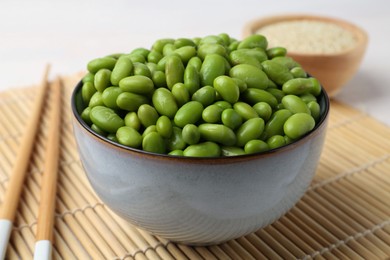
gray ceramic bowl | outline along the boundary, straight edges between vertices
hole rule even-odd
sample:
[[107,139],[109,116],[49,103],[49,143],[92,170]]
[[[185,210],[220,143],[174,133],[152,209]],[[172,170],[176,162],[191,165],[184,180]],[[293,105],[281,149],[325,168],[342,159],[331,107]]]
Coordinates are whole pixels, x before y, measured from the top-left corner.
[[81,82],[74,89],[71,102],[74,118],[73,122],[75,135],[82,163],[92,187],[103,202],[117,214],[135,225],[152,233],[175,242],[193,245],[205,245],[216,244],[248,234],[273,222],[287,212],[303,195],[315,173],[322,149],[325,136],[329,106],[329,100],[325,91],[321,94],[319,102],[322,108],[320,121],[314,130],[300,140],[280,148],[257,154],[232,157],[208,158],[184,158],[150,153],[120,145],[96,134],[81,120],[80,113],[84,107],[81,96]]

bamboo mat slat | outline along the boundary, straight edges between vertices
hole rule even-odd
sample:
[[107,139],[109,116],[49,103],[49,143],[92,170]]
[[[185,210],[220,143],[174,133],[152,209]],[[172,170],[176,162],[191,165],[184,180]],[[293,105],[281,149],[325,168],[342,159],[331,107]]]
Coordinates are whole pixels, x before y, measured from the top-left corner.
[[[390,259],[390,128],[367,115],[344,104],[335,101],[331,102],[330,120],[323,152],[314,180],[303,198],[287,213],[276,222],[247,236],[218,245],[203,247],[192,247],[176,244],[137,228],[121,219],[102,203],[94,193],[84,173],[73,136],[71,123],[70,94],[81,75],[62,77],[63,89],[63,99],[60,160],[54,236],[53,259],[232,259]],[[50,108],[47,103],[43,116],[20,202],[7,252],[7,259],[32,259],[35,238],[41,179],[45,156],[49,112]],[[27,88],[12,90],[0,93],[0,204],[2,202],[21,137],[37,92],[36,85]]]

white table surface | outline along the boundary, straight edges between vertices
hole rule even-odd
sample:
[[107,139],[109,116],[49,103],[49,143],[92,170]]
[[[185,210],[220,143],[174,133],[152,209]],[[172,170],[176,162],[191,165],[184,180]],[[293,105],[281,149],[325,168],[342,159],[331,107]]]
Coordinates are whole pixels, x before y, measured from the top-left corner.
[[302,13],[326,15],[344,19],[363,27],[368,33],[370,38],[369,45],[359,71],[336,98],[366,112],[375,118],[390,126],[390,53],[389,49],[390,35],[390,0],[340,0],[336,1],[316,0],[290,1],[286,0],[272,1],[249,0],[231,1],[224,0],[164,1],[151,0],[147,1],[117,0],[112,1],[94,0],[70,0],[66,1],[52,0],[36,0],[32,1],[14,0],[0,0],[0,91],[39,83],[46,62],[52,63],[51,78],[59,74],[68,75],[84,70],[87,62],[93,58],[115,52],[127,52],[137,47],[150,47],[155,39],[166,37],[194,37],[225,32],[233,37],[240,38],[245,23],[260,16],[290,13]]

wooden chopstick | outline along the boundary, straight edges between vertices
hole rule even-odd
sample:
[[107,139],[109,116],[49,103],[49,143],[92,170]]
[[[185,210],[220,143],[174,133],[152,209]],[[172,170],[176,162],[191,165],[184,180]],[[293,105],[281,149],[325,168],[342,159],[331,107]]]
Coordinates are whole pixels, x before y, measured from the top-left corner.
[[58,77],[51,86],[51,95],[50,104],[51,110],[49,128],[48,144],[46,149],[46,153],[44,169],[42,180],[38,216],[35,248],[34,253],[34,259],[40,260],[45,259],[51,259],[52,253],[52,240],[54,223],[54,219],[56,195],[57,178],[58,174],[59,150],[60,141],[61,105],[61,83]]
[[4,259],[13,224],[18,206],[19,199],[21,194],[33,147],[40,121],[42,109],[48,88],[48,74],[51,66],[47,64],[38,94],[26,129],[20,144],[19,149],[10,177],[7,190],[6,190],[3,202],[0,209],[0,259]]

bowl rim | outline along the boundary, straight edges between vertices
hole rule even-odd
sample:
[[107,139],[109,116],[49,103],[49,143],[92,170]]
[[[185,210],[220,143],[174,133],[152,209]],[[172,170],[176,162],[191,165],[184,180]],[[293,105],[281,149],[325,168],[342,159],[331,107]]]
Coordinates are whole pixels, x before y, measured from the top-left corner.
[[336,17],[320,15],[313,14],[299,13],[289,13],[287,14],[282,14],[272,15],[261,17],[248,21],[244,26],[242,32],[242,37],[244,38],[248,36],[256,33],[256,30],[263,26],[268,25],[275,23],[284,21],[301,20],[314,20],[327,22],[335,24],[353,33],[357,38],[357,43],[353,46],[343,51],[332,53],[320,54],[322,53],[309,53],[288,51],[288,55],[299,57],[333,57],[345,55],[349,55],[357,50],[364,50],[368,43],[368,34],[364,29],[353,23]]
[[[321,94],[323,102],[325,105],[321,114],[321,117],[313,129],[308,133],[299,139],[287,145],[262,152],[233,156],[205,157],[191,157],[154,153],[135,148],[129,147],[115,142],[94,132],[82,118],[77,108],[76,101],[77,95],[79,95],[79,99],[81,99],[81,90],[83,83],[81,79],[73,90],[71,97],[71,108],[73,116],[73,122],[75,122],[94,139],[111,148],[137,156],[155,160],[157,159],[164,160],[169,160],[176,163],[176,162],[204,164],[228,164],[258,159],[271,156],[278,153],[283,153],[296,148],[320,133],[326,127],[329,116],[330,100],[328,95],[322,85],[321,87]],[[78,102],[83,102],[82,99]]]

